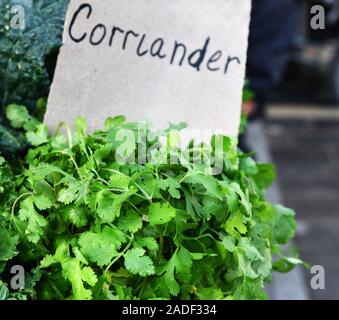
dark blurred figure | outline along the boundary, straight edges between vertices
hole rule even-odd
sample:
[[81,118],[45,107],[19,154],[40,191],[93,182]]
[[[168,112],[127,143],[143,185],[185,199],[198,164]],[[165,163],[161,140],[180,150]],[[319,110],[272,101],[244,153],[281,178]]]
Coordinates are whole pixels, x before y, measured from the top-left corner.
[[[273,91],[271,99],[280,102],[310,104],[320,103],[336,107],[339,102],[339,0],[294,0],[295,4],[295,46],[292,51],[289,64],[285,73],[284,78],[277,89]],[[324,9],[325,19],[325,28],[312,28],[311,22],[319,12],[319,5]]]
[[244,112],[248,114],[250,120],[264,115],[265,108],[268,94],[280,81],[289,59],[289,55],[294,42],[294,0],[252,0],[252,13],[250,29],[247,68],[247,77],[249,81],[249,87],[255,94],[255,100],[244,104]]

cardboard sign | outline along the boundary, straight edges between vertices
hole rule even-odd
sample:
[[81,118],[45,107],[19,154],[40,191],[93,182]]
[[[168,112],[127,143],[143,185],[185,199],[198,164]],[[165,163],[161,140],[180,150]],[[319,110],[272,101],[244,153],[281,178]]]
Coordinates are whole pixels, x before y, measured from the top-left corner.
[[71,122],[74,118],[80,115],[88,119],[90,129],[102,128],[105,118],[109,116],[125,115],[129,121],[151,120],[156,128],[165,128],[170,123],[187,122],[192,129],[219,131],[230,136],[237,136],[240,119],[242,92],[244,81],[251,0],[89,0],[70,0],[63,36],[64,44],[61,49],[49,98],[45,122],[53,127],[61,121]]

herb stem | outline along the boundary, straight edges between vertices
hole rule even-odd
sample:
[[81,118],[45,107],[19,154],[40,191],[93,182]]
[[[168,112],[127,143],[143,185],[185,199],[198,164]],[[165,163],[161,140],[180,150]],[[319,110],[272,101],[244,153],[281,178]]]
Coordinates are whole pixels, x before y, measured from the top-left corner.
[[181,184],[183,181],[191,176],[191,174],[187,174],[177,183]]
[[11,215],[14,216],[15,210],[15,208],[18,202],[23,198],[27,196],[33,195],[33,192],[27,192],[25,193],[24,193],[17,197],[12,206]]
[[214,240],[216,239],[210,234],[202,234],[204,235],[200,235],[196,237],[187,237],[187,239],[196,240],[197,240],[208,237]]
[[128,201],[126,202],[134,209],[141,214],[142,213],[140,209],[135,206],[132,202]]
[[52,288],[56,293],[61,300],[65,300],[65,299],[61,293],[58,289],[52,282],[53,281],[48,280],[48,281]]
[[[109,185],[109,182],[106,180],[100,177],[96,170],[94,170],[94,172],[97,176],[97,180],[102,182],[106,185]],[[110,190],[112,189],[107,189]]]
[[219,232],[218,232],[212,228],[209,228],[210,232],[211,231],[219,237],[220,237],[220,236]]
[[132,183],[142,192],[142,193],[151,204],[152,202],[152,197],[147,194],[147,193],[140,185],[135,182]]
[[142,282],[141,287],[139,293],[139,298],[140,298],[144,290],[145,286],[147,282],[147,278],[144,278]]
[[61,128],[64,127],[65,127],[67,134],[68,141],[69,145],[69,148],[72,149],[73,145],[71,130],[67,123],[63,122],[61,122],[57,127],[53,135],[53,137],[57,137],[56,136]]
[[15,210],[15,208],[17,204],[21,199],[22,198],[26,196],[32,195],[34,193],[30,192],[26,192],[28,193],[25,193],[21,195],[14,201],[11,211],[11,219],[13,223],[17,230],[21,233],[23,233],[23,232],[19,227],[14,218]]
[[159,244],[159,251],[157,259],[158,261],[159,262],[161,258],[163,252],[164,240],[163,234],[164,230],[163,231],[163,226],[161,226],[160,229]]
[[129,242],[122,252],[106,267],[105,272],[107,272],[113,265],[115,263],[124,255],[131,246],[133,242],[134,238],[134,237],[132,234]]

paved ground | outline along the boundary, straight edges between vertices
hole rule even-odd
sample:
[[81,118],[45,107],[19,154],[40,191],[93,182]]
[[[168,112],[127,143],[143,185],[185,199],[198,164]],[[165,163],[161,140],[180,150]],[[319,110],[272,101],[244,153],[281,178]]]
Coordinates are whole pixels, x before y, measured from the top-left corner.
[[[272,282],[268,283],[265,288],[269,298],[272,300],[306,300],[310,299],[306,282],[304,278],[304,269],[299,265],[290,272],[286,274],[273,273]],[[266,128],[262,121],[256,121],[250,123],[247,127],[247,132],[246,130],[247,137],[246,139],[249,147],[256,151],[256,160],[259,162],[268,163],[272,163],[273,161]],[[271,188],[267,191],[267,197],[270,202],[274,204],[279,204],[283,203],[281,191],[278,182],[275,182]],[[289,249],[295,245],[291,242],[287,248],[283,248],[285,250]]]
[[300,223],[296,240],[296,244],[300,249],[301,257],[311,265],[321,265],[325,268],[326,276],[326,290],[312,290],[309,284],[311,276],[310,271],[302,271],[310,299],[339,299],[339,122],[338,118],[322,116],[316,117],[309,117],[307,111],[304,116],[300,116],[298,120],[293,120],[293,116],[282,118],[278,116],[269,120],[266,126],[266,131],[273,160],[277,166],[279,178],[279,184],[284,204],[296,210],[298,219]]

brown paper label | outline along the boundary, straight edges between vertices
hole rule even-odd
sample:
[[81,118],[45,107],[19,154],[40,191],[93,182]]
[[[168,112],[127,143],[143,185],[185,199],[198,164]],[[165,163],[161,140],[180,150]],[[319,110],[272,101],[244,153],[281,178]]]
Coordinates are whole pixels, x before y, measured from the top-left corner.
[[60,121],[70,122],[77,116],[84,116],[88,120],[90,129],[102,128],[106,116],[125,115],[129,121],[151,120],[156,128],[164,128],[169,123],[187,122],[190,129],[218,131],[230,136],[237,136],[240,119],[242,92],[244,81],[251,0],[245,0],[109,0],[70,0],[63,36],[64,44],[61,49],[49,98],[45,122],[54,128]]

